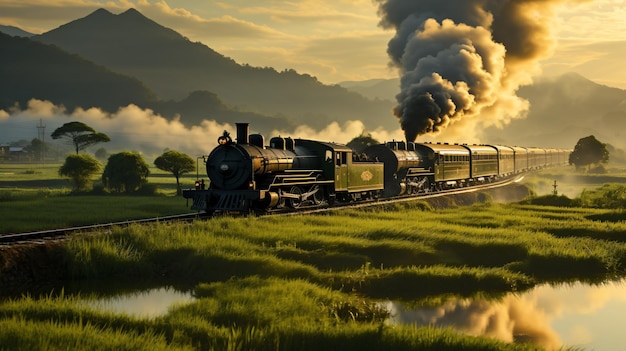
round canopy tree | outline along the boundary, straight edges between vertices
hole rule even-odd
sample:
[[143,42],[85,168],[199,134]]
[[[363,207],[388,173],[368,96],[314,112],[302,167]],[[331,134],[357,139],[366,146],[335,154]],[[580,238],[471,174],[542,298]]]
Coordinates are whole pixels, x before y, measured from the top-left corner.
[[102,168],[101,164],[93,157],[87,154],[82,154],[80,155],[69,155],[66,159],[64,164],[60,167],[58,172],[60,176],[68,177],[74,185],[74,190],[78,192],[86,188],[91,182],[91,176],[100,171]]
[[164,153],[160,156],[155,159],[154,163],[156,167],[164,171],[171,172],[176,179],[177,190],[177,194],[180,195],[181,191],[179,178],[184,174],[191,172],[195,170],[195,163],[193,159],[189,156],[183,153],[173,150],[171,150]]
[[371,134],[362,134],[359,136],[354,138],[349,142],[347,144],[348,147],[352,149],[356,153],[362,153],[368,146],[379,144],[379,141],[373,138]]
[[607,163],[609,159],[609,154],[606,145],[597,140],[593,135],[580,139],[576,145],[573,151],[569,156],[569,163],[574,165],[578,168],[586,167],[594,164]]
[[77,155],[81,149],[82,150],[92,145],[104,142],[109,142],[110,138],[106,134],[97,132],[91,127],[81,122],[68,122],[55,130],[51,135],[52,139],[67,139],[74,147]]
[[137,190],[147,182],[147,178],[149,174],[149,169],[147,164],[141,155],[135,152],[121,152],[110,156],[103,172],[102,179],[104,185],[111,190],[119,192],[124,192],[129,193]]

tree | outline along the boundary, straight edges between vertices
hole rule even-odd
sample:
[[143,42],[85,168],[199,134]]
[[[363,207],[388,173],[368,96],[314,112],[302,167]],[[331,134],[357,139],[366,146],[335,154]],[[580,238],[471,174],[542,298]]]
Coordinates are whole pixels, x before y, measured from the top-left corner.
[[99,160],[106,160],[109,155],[105,148],[101,147],[94,153],[94,156]]
[[194,159],[187,155],[177,151],[171,150],[165,152],[160,156],[155,159],[154,163],[156,167],[164,171],[170,172],[174,175],[176,179],[177,191],[177,195],[181,195],[181,191],[179,179],[183,174],[194,171],[195,169],[195,163]]
[[28,152],[33,154],[34,155],[34,159],[40,161],[44,161],[44,157],[46,153],[49,149],[47,144],[41,140],[37,138],[33,138],[29,146],[28,144],[24,149]]
[[569,156],[569,163],[574,164],[577,168],[589,166],[593,164],[607,163],[609,159],[609,154],[606,145],[597,140],[593,135],[580,139],[576,145],[573,151]]
[[74,185],[74,190],[78,192],[86,188],[90,183],[90,178],[102,169],[102,165],[94,158],[88,154],[74,155],[72,154],[67,157],[64,164],[60,167],[58,172],[60,176],[68,177]]
[[367,135],[363,134],[359,136],[352,139],[347,145],[349,147],[356,153],[360,154],[368,147],[372,145],[379,144],[379,142],[375,139],[368,133]]
[[89,126],[81,122],[68,122],[54,131],[51,135],[52,139],[57,139],[64,138],[69,140],[74,147],[77,155],[81,149],[82,150],[92,145],[104,142],[109,142],[110,138],[106,134],[97,132]]
[[134,152],[121,152],[110,156],[103,172],[102,179],[104,186],[112,190],[119,192],[124,192],[129,193],[137,190],[143,186],[147,181],[146,179],[149,174],[149,168],[142,156],[138,153]]

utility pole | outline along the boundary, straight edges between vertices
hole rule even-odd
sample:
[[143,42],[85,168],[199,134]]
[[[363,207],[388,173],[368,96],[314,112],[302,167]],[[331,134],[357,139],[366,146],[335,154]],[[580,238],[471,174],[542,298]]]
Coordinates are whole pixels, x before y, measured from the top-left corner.
[[553,196],[557,196],[558,195],[557,188],[557,182],[558,181],[554,180],[553,189]]
[[38,125],[37,124],[38,134],[38,138],[41,142],[40,147],[40,160],[44,165],[45,163],[45,140],[44,142],[45,134],[45,130],[46,126],[42,123],[42,119],[40,119],[40,121]]

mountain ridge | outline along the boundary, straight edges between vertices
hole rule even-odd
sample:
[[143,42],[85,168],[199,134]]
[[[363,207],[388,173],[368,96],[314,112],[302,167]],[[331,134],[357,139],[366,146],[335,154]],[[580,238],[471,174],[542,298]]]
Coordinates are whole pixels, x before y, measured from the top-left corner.
[[71,53],[77,54],[120,73],[136,77],[145,83],[163,99],[182,99],[192,91],[205,90],[215,93],[226,103],[239,109],[273,116],[282,115],[298,123],[310,123],[312,127],[322,127],[333,121],[344,119],[346,115],[357,115],[367,125],[372,128],[382,125],[386,127],[395,127],[395,121],[391,116],[389,103],[371,100],[337,85],[324,85],[314,77],[291,70],[278,71],[269,67],[262,68],[239,64],[201,43],[194,43],[176,32],[144,17],[135,10],[128,10],[116,16],[107,11],[99,10],[93,13],[33,38],[45,43],[56,45]]

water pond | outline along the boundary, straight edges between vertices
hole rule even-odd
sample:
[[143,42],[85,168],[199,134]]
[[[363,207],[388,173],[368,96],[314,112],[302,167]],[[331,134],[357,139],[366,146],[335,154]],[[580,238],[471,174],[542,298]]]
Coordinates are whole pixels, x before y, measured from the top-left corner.
[[176,305],[186,303],[194,300],[190,292],[183,292],[170,287],[162,287],[143,291],[123,294],[102,298],[98,300],[89,302],[90,307],[116,313],[121,313],[137,317],[148,318],[157,317],[166,314],[170,308]]
[[[382,302],[391,313],[390,324],[411,324],[423,326],[449,327],[464,333],[497,338],[508,342],[521,341],[529,341],[548,349],[557,349],[563,345],[583,348],[587,350],[621,350],[626,341],[626,334],[623,330],[626,319],[626,282],[622,281],[595,285],[578,283],[563,285],[542,285],[521,294],[509,294],[498,300],[462,299],[449,299],[440,306],[423,307],[391,301]],[[164,287],[133,293],[129,293],[105,298],[91,303],[94,307],[109,311],[143,317],[154,317],[165,314],[174,305],[194,301],[191,292],[184,292],[168,287]]]
[[399,324],[412,324],[423,326],[449,327],[467,334],[494,337],[508,342],[521,341],[529,341],[539,346],[549,349],[557,349],[562,346],[578,347],[588,350],[622,350],[626,340],[626,334],[623,330],[626,319],[626,282],[620,281],[597,285],[591,285],[579,283],[555,286],[542,285],[521,294],[509,294],[498,300],[477,300],[463,299],[446,301],[443,305],[432,307],[411,306],[391,301],[385,303],[392,316],[390,323]]

